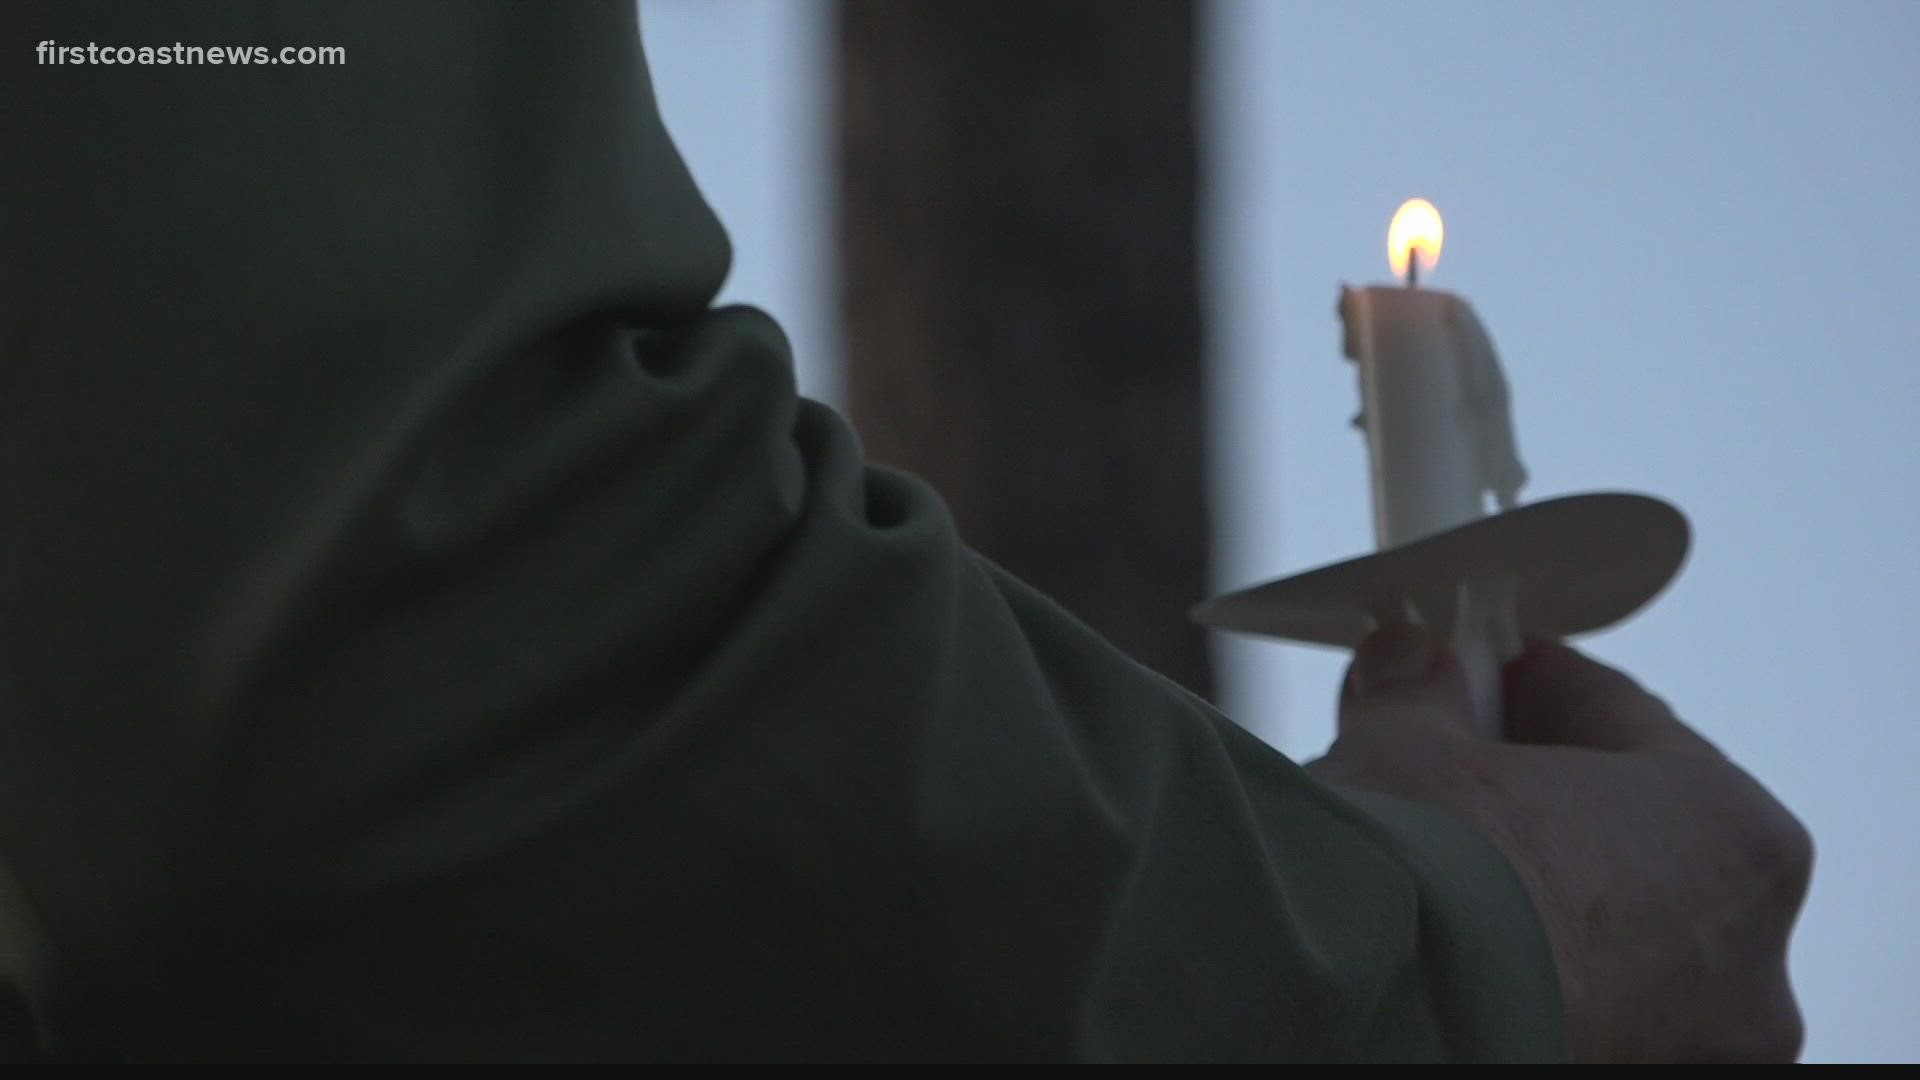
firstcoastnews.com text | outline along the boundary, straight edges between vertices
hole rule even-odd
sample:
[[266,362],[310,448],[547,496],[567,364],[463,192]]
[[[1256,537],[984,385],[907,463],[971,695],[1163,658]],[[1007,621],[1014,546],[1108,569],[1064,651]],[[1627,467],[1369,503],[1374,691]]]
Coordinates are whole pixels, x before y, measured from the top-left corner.
[[345,65],[346,58],[344,46],[287,46],[276,49],[265,46],[205,46],[176,43],[169,45],[102,45],[92,42],[82,45],[64,45],[52,40],[38,42],[35,53],[41,65]]

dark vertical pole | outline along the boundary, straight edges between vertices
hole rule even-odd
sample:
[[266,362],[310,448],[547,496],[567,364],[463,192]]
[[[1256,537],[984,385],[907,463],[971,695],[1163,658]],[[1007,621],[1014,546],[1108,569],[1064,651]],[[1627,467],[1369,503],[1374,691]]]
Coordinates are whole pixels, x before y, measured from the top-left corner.
[[1196,158],[1193,5],[1169,0],[1030,0],[1001,4],[853,0],[840,7],[841,241],[850,410],[873,458],[918,472],[943,491],[971,545],[1042,589],[1144,663],[1205,695],[1213,688],[1206,639],[1185,614],[1210,586],[1203,411],[1203,335],[1196,281]]

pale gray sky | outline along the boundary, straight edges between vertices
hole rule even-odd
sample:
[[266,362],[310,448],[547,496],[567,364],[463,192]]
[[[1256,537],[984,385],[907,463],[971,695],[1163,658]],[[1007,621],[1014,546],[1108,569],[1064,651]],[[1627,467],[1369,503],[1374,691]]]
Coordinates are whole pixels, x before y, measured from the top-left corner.
[[[1219,586],[1225,590],[1363,552],[1371,546],[1364,447],[1347,425],[1357,397],[1331,308],[1338,283],[1385,280],[1384,228],[1402,198],[1424,194],[1446,215],[1448,245],[1431,283],[1469,298],[1502,350],[1534,498],[1598,489],[1642,490],[1673,500],[1693,519],[1695,552],[1677,585],[1641,617],[1585,644],[1636,674],[1779,793],[1814,830],[1821,856],[1793,964],[1810,1031],[1807,1060],[1920,1060],[1920,845],[1912,837],[1920,727],[1915,701],[1920,560],[1920,72],[1920,2],[1428,2],[1219,0],[1208,9],[1209,281],[1217,359]],[[767,307],[794,337],[806,390],[832,401],[837,357],[825,144],[831,43],[821,4],[799,0],[646,0],[642,17],[666,117],[735,241],[738,262],[726,296]],[[1227,710],[1297,757],[1325,747],[1344,657],[1265,642],[1222,642]]]

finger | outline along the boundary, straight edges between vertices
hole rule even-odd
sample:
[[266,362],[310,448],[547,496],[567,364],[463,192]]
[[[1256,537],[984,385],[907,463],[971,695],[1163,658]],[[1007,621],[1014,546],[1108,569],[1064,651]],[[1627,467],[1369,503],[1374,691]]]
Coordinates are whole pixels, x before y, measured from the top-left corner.
[[1524,651],[1505,667],[1506,736],[1512,742],[1572,746],[1619,752],[1681,748],[1711,748],[1664,704],[1624,673],[1557,642],[1531,640]]
[[1394,620],[1374,632],[1357,649],[1344,684],[1339,713],[1340,734],[1389,725],[1412,725],[1459,734],[1473,734],[1476,729],[1473,706],[1464,671],[1450,649],[1426,628],[1404,620]]

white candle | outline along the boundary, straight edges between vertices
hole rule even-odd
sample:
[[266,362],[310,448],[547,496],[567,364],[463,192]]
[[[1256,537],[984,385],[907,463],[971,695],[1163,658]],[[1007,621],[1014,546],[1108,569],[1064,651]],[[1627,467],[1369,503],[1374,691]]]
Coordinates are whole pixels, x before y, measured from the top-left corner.
[[[1443,234],[1437,212],[1422,199],[1403,205],[1389,231],[1389,263],[1407,274],[1407,285],[1342,290],[1339,309],[1345,330],[1345,353],[1358,367],[1362,408],[1356,423],[1365,433],[1369,450],[1376,545],[1384,550],[1485,517],[1491,500],[1499,508],[1512,508],[1527,477],[1516,450],[1506,382],[1489,338],[1470,306],[1455,294],[1415,286],[1419,270],[1437,262]],[[1458,581],[1443,609],[1416,612],[1431,625],[1441,620],[1468,672],[1483,729],[1493,734],[1501,728],[1500,668],[1518,649],[1510,581]]]

